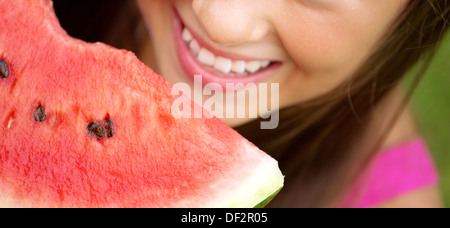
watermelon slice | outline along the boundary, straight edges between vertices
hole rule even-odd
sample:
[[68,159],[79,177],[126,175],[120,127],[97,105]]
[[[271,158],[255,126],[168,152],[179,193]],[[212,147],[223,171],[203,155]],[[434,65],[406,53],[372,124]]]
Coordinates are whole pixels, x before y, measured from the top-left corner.
[[[171,113],[171,103],[179,97],[170,95],[172,86],[137,59],[133,53],[116,49],[101,43],[87,43],[70,37],[60,26],[54,12],[51,0],[0,0],[0,117],[0,207],[246,207],[263,206],[283,187],[283,177],[275,160],[260,150],[222,122],[216,118],[175,119]],[[202,108],[193,104],[197,110]]]

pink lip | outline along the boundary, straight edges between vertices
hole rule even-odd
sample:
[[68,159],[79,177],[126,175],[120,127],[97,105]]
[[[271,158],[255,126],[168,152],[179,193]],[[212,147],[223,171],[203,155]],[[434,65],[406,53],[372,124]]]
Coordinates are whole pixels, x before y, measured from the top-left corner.
[[[280,67],[283,63],[277,63],[273,64],[265,69],[253,74],[247,76],[235,77],[227,77],[219,75],[206,69],[206,67],[200,64],[190,50],[182,38],[182,33],[183,25],[180,17],[175,10],[174,28],[175,40],[178,58],[187,76],[193,80],[195,75],[202,75],[202,82],[203,86],[210,83],[216,83],[223,87],[221,89],[226,89],[228,84],[234,85],[235,84],[241,83],[244,85],[251,83],[258,83],[272,75],[274,71]],[[212,53],[218,53],[218,51],[208,48],[212,48],[203,42],[199,37],[195,37],[203,47],[205,47],[214,52]],[[220,55],[223,56],[233,56],[230,54],[226,55]],[[242,59],[246,60],[246,58],[238,58]]]

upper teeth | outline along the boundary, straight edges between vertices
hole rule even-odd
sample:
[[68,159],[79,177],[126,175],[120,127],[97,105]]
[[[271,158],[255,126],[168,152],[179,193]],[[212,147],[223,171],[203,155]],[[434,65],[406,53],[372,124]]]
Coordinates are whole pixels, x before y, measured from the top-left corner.
[[215,56],[212,52],[200,46],[197,40],[194,39],[191,32],[188,29],[184,28],[182,34],[183,39],[188,45],[191,51],[198,61],[204,65],[209,66],[220,72],[224,74],[235,73],[240,74],[249,73],[253,73],[266,68],[272,63],[268,60],[264,61],[256,61],[232,60],[228,58],[219,56]]

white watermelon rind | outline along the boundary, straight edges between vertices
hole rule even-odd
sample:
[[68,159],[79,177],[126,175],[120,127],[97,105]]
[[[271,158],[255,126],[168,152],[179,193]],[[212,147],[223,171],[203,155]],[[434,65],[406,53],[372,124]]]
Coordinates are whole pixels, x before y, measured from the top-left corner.
[[279,169],[278,162],[274,159],[266,155],[261,160],[257,166],[252,169],[251,174],[243,180],[236,180],[240,183],[232,189],[225,189],[222,194],[210,202],[204,207],[237,208],[258,208],[266,206],[278,193],[284,185],[284,177]]

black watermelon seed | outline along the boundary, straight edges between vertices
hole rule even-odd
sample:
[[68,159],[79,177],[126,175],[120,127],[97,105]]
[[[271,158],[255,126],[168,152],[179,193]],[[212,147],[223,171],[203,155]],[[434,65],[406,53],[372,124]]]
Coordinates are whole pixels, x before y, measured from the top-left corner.
[[2,59],[0,59],[0,78],[3,79],[8,78],[9,76],[9,65]]
[[103,127],[100,123],[96,122],[90,122],[87,127],[87,132],[91,135],[97,138],[97,139],[101,139],[105,137],[105,131]]
[[40,105],[35,109],[33,116],[34,114],[34,118],[37,122],[41,122],[45,121],[46,117],[46,113],[44,108]]
[[108,118],[104,121],[106,121],[105,126],[106,134],[108,138],[109,138],[113,137],[114,133],[114,125],[113,121],[109,118]]

